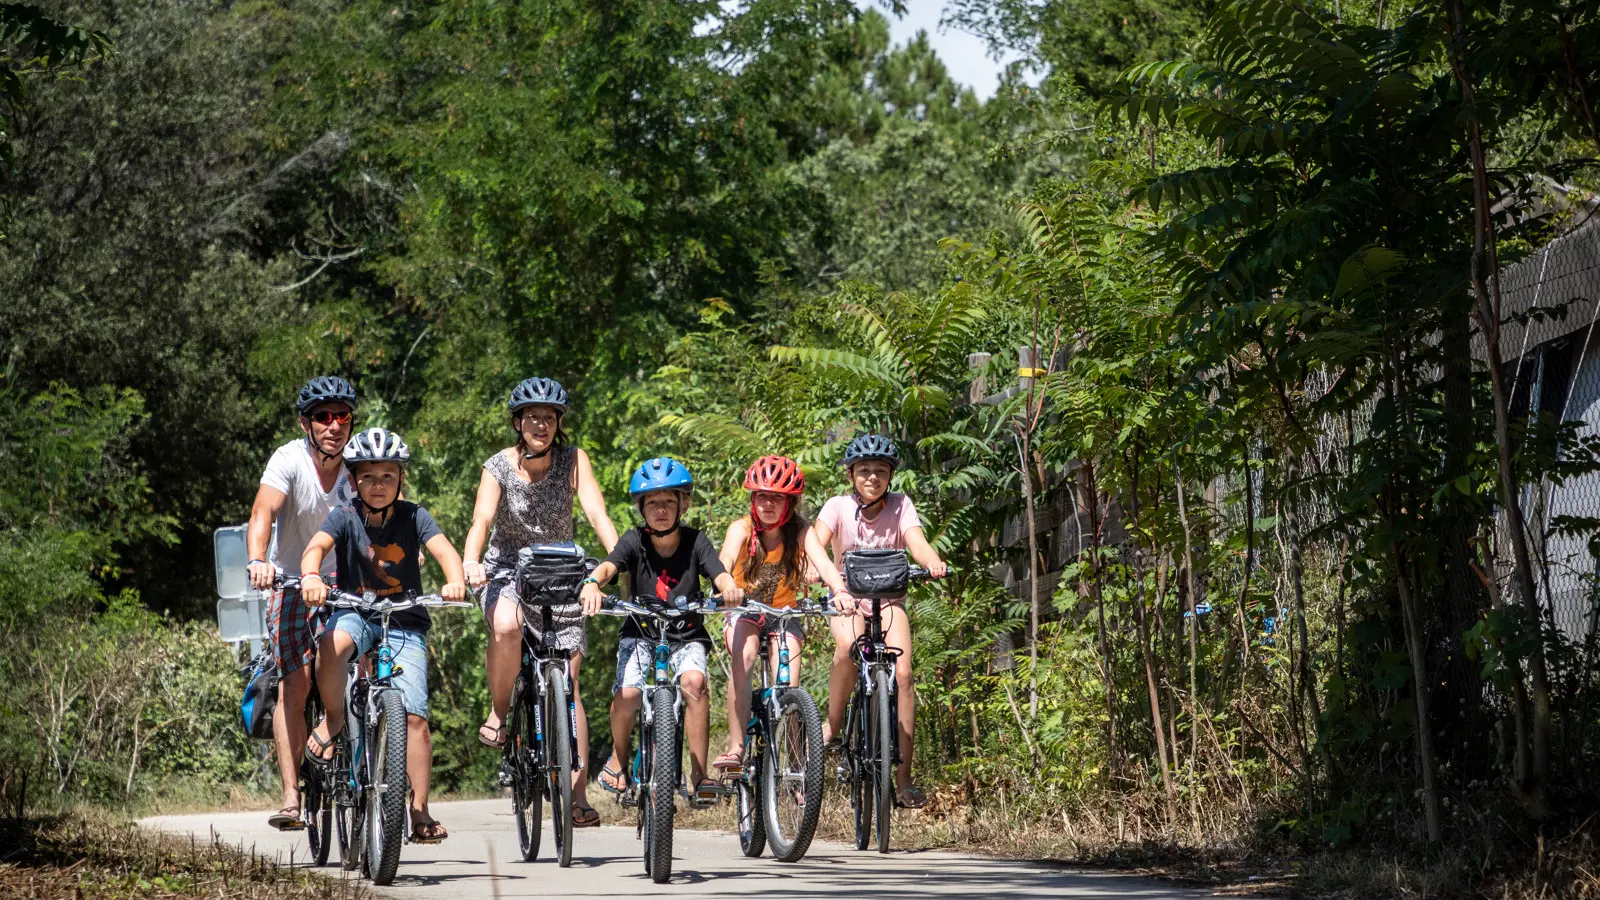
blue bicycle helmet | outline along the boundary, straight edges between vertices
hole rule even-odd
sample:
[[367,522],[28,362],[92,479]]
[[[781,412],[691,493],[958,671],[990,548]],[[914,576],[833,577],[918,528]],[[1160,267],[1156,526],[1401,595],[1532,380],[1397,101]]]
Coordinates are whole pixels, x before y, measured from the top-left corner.
[[513,390],[508,401],[508,409],[513,414],[525,407],[536,405],[544,405],[554,407],[563,414],[568,410],[570,399],[566,390],[555,380],[542,377],[531,377],[520,382]]
[[345,403],[353,409],[357,406],[355,389],[343,378],[336,376],[319,376],[311,379],[299,390],[296,403],[299,414],[304,416],[317,406],[330,403]]
[[856,437],[848,446],[843,457],[843,466],[848,469],[858,462],[875,459],[886,461],[896,470],[900,464],[900,458],[896,446],[886,437],[875,434],[867,434]]
[[649,460],[639,466],[630,480],[629,489],[630,496],[636,499],[650,492],[661,490],[691,491],[693,487],[692,475],[684,464],[671,458],[662,457]]

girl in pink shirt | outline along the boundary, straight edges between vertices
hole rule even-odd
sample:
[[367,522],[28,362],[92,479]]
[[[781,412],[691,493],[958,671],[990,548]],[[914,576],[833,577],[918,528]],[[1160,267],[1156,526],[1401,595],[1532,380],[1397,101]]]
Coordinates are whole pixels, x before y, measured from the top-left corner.
[[[843,460],[854,489],[852,494],[834,497],[827,502],[812,526],[819,542],[831,546],[835,564],[842,570],[845,553],[857,549],[906,549],[913,560],[938,579],[945,576],[948,568],[926,538],[910,497],[888,489],[899,463],[897,448],[885,437],[867,434],[854,439],[847,449]],[[901,651],[896,670],[900,747],[904,749],[896,777],[898,806],[921,809],[927,799],[911,779],[915,714],[910,627],[903,597],[883,601],[882,615],[888,645]],[[824,740],[831,742],[842,732],[846,703],[856,680],[856,668],[850,658],[850,648],[865,629],[860,615],[835,617],[828,620],[835,642]],[[839,605],[844,611],[860,613],[855,600],[840,598]]]

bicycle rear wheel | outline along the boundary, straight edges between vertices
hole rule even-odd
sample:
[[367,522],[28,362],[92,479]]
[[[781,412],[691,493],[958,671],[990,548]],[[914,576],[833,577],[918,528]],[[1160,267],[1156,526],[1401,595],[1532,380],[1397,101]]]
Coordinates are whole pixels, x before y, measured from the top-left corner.
[[893,755],[895,736],[891,729],[895,727],[891,714],[891,700],[892,680],[886,668],[877,668],[873,670],[874,690],[872,698],[873,728],[871,765],[874,786],[876,813],[875,835],[878,852],[887,853],[889,849],[890,826],[893,809],[894,766]]
[[677,724],[675,716],[675,693],[670,687],[654,688],[651,701],[652,717],[649,739],[651,743],[650,775],[645,803],[646,870],[653,882],[660,884],[669,881],[672,873],[673,823],[675,811],[675,793],[678,783]]
[[307,834],[313,866],[326,866],[332,843],[332,800],[328,780],[313,764],[304,761],[301,772],[301,791],[302,813],[307,824]]
[[541,838],[542,820],[542,792],[537,773],[539,750],[536,721],[533,712],[537,699],[530,691],[532,686],[524,674],[519,675],[509,709],[509,722],[506,734],[507,744],[504,750],[512,779],[513,809],[523,861],[531,861],[537,858]]
[[392,882],[398,865],[406,820],[407,804],[406,748],[407,726],[403,700],[399,690],[391,688],[382,691],[377,698],[377,714],[370,738],[368,775],[372,779],[366,787],[367,808],[365,812],[367,840],[364,850],[367,873],[375,885],[386,886]]
[[804,856],[813,838],[822,803],[824,770],[820,716],[815,702],[803,688],[794,687],[783,691],[778,700],[777,719],[771,723],[770,739],[762,769],[762,796],[768,839],[775,859],[793,863]]
[[572,853],[573,823],[572,798],[572,740],[566,669],[562,664],[551,664],[546,671],[544,746],[542,756],[546,768],[557,860],[560,867],[570,867]]

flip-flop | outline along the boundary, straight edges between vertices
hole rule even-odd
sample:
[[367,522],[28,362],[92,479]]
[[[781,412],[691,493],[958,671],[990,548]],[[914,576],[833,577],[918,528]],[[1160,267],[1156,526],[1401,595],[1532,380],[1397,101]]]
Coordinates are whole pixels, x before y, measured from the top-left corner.
[[925,807],[927,799],[921,789],[913,785],[898,793],[896,801],[897,808],[908,809],[921,809]]
[[410,837],[411,843],[428,844],[437,844],[448,838],[449,834],[443,826],[436,819],[427,821],[414,821]]
[[712,768],[721,769],[738,768],[742,766],[742,752],[725,752],[717,757],[712,763]]
[[[597,780],[600,786],[605,790],[620,797],[626,790],[626,780],[622,772],[616,771],[608,766],[604,766]],[[607,781],[607,776],[616,779],[616,785]]]
[[[501,749],[505,746],[507,738],[506,733],[506,728],[504,724],[492,728],[486,723],[481,725],[478,730],[478,735],[480,742],[487,746],[497,749]],[[491,740],[490,734],[494,736]]]
[[[308,742],[303,751],[302,757],[304,761],[320,767],[326,767],[333,762],[335,753],[332,752],[338,737],[337,733],[333,734],[325,741],[315,733],[317,729],[313,728],[308,734]],[[317,727],[321,727],[323,723],[318,723]],[[316,749],[311,746],[314,741]],[[324,752],[329,754],[323,757]]]
[[306,826],[300,815],[300,809],[296,806],[288,806],[282,808],[268,819],[269,826],[281,831],[303,830]]
[[573,815],[573,826],[577,828],[598,827],[601,823],[601,818],[597,810],[586,804],[574,804]]

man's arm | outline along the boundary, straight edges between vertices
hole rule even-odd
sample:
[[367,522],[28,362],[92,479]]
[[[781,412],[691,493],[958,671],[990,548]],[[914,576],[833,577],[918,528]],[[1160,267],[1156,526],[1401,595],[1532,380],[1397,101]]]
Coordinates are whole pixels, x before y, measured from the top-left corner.
[[271,539],[272,526],[287,499],[284,492],[268,485],[261,484],[252,507],[247,529],[247,546],[250,562],[248,571],[251,585],[258,590],[271,589],[275,573],[273,566],[265,561]]

